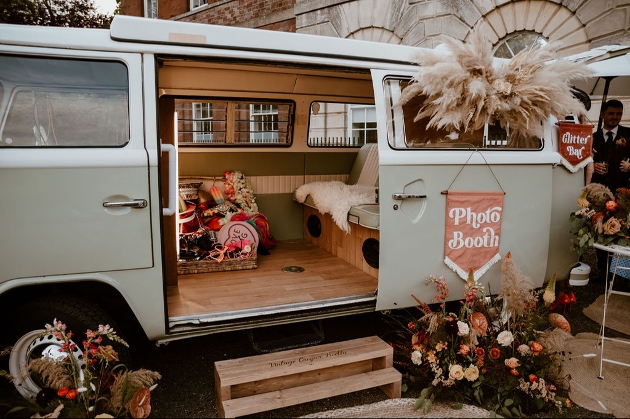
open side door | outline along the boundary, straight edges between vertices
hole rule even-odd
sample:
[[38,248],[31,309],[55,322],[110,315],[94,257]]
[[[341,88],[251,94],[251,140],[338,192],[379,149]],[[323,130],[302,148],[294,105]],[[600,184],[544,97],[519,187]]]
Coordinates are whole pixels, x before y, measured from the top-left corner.
[[[552,173],[561,158],[552,148],[552,136],[556,134],[549,123],[543,139],[534,147],[519,149],[502,147],[499,141],[495,145],[487,127],[476,139],[460,138],[447,147],[448,138],[441,137],[439,132],[427,131],[412,121],[416,113],[404,115],[401,106],[395,106],[402,90],[413,74],[372,70],[377,115],[379,158],[380,232],[380,254],[377,310],[385,310],[416,305],[411,294],[428,303],[434,302],[435,290],[433,285],[425,286],[425,281],[430,275],[446,277],[450,291],[449,300],[462,299],[465,281],[445,264],[445,228],[447,195],[442,191],[505,191],[499,250],[502,259],[509,250],[522,272],[531,278],[535,286],[542,286],[545,277],[550,241],[549,235],[552,209]],[[477,280],[485,287],[486,293],[498,294],[501,284],[501,259]],[[440,140],[446,142],[435,147]]]

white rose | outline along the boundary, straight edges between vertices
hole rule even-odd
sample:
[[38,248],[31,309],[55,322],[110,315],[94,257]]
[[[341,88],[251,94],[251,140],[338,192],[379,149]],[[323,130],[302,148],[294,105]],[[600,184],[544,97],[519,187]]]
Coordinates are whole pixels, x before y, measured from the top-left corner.
[[460,321],[457,322],[458,330],[458,335],[461,336],[465,336],[469,334],[470,329],[467,323]]
[[462,366],[457,364],[456,364],[449,366],[449,378],[455,380],[462,380],[464,377],[464,372]]
[[412,363],[416,365],[421,365],[422,363],[422,354],[421,352],[416,350],[412,353],[411,358]]
[[467,380],[472,382],[473,381],[477,380],[479,376],[479,371],[478,367],[474,365],[470,365],[464,372],[464,376]]
[[497,337],[497,339],[498,343],[502,346],[508,346],[512,343],[514,339],[512,333],[509,331],[502,331]]

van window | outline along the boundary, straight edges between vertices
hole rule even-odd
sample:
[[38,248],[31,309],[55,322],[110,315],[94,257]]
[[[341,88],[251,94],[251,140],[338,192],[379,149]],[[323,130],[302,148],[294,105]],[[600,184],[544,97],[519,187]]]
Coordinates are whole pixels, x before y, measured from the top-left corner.
[[422,96],[417,96],[400,107],[398,102],[402,92],[410,83],[410,79],[386,78],[384,85],[387,108],[387,123],[388,141],[393,148],[405,149],[409,148],[438,149],[450,148],[459,149],[520,149],[537,150],[542,148],[542,140],[535,137],[522,138],[522,136],[510,135],[509,127],[503,128],[498,123],[494,125],[486,124],[483,129],[468,132],[433,128],[427,128],[430,118],[425,117],[418,120],[414,120],[420,111],[426,98]]
[[0,145],[4,147],[120,147],[129,143],[128,75],[126,66],[119,62],[108,61],[64,59],[26,56],[0,55]]
[[311,103],[309,122],[308,145],[312,147],[360,147],[368,143],[377,143],[376,109],[374,105],[351,103],[340,103],[317,101]]
[[178,144],[196,146],[223,145],[291,145],[292,122],[294,110],[294,102],[247,100],[203,99],[175,99],[175,109],[177,113],[178,127]]

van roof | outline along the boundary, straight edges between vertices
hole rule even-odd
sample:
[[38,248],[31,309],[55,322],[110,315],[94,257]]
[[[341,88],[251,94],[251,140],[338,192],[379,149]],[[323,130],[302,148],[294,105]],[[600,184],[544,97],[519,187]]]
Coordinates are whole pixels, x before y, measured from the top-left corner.
[[209,48],[223,48],[304,55],[390,62],[405,64],[411,63],[412,54],[420,48],[395,44],[286,32],[247,28],[144,18],[116,15],[111,25],[111,36],[113,40],[155,43],[167,45],[184,45]]
[[199,56],[212,56],[238,59],[261,58],[294,63],[339,65],[351,67],[374,68],[394,68],[409,69],[415,66],[412,62],[413,55],[424,48],[378,42],[329,37],[325,36],[226,26],[116,15],[109,29],[66,28],[0,24],[0,44],[84,50],[92,50]]

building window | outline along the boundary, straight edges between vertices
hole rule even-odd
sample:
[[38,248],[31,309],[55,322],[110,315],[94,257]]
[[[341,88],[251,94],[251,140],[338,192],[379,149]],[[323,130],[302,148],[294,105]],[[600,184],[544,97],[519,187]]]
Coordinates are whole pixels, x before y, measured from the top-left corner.
[[353,139],[361,146],[367,143],[377,143],[377,137],[376,110],[375,106],[369,105],[349,105],[349,112],[350,114],[349,119],[351,122],[349,133],[349,137]]
[[150,18],[157,19],[158,17],[158,0],[145,0],[145,17]]
[[510,34],[497,43],[495,47],[494,57],[510,59],[523,50],[538,46],[544,46],[549,42],[542,35],[532,32],[518,32]]
[[203,6],[207,4],[207,0],[190,0],[190,10],[192,10]]
[[[541,35],[534,32],[520,31],[508,35],[497,43],[495,47],[494,56],[500,58],[510,59],[523,50],[527,50],[536,47],[541,47],[547,45],[548,40]],[[502,128],[498,124],[493,126],[486,126],[484,133],[484,147],[507,147],[509,142],[509,126],[507,130]],[[535,147],[535,143],[527,142],[525,143]]]
[[249,109],[250,121],[250,142],[263,143],[278,142],[278,109],[276,105],[268,104],[251,104]]
[[212,129],[212,103],[207,103],[193,102],[193,142],[198,143],[211,143],[213,138]]

